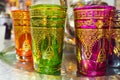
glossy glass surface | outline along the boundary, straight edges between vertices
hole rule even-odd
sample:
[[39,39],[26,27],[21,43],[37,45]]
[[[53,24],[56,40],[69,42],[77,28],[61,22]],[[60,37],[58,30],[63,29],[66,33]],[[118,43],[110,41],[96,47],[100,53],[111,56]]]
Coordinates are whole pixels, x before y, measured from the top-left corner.
[[77,72],[78,74],[82,74],[88,76],[101,76],[105,75],[106,71],[107,63],[107,55],[109,51],[109,43],[110,33],[109,33],[112,26],[113,22],[112,22],[115,10],[115,7],[109,6],[93,5],[95,6],[87,6],[74,8],[75,25],[76,41],[76,45],[77,63]]
[[37,4],[39,5],[35,5],[31,6],[30,10],[31,14],[30,13],[31,20],[32,40],[33,56],[34,66],[36,71],[42,74],[50,74],[59,75],[60,73],[62,60],[63,48],[64,31],[65,24],[66,12],[66,8],[63,6],[56,5],[52,4]]
[[30,19],[29,15],[30,17],[30,12],[25,10],[14,10],[13,12],[12,10],[13,25],[14,30],[15,42],[16,46],[15,44],[16,48],[16,53],[18,60],[24,61],[28,61],[32,60],[32,45],[31,34],[30,23]]

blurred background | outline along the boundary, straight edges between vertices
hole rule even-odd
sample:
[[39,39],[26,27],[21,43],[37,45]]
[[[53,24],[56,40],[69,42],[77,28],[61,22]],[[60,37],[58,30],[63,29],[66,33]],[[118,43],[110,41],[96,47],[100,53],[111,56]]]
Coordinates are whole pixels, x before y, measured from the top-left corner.
[[[4,38],[6,40],[10,40],[12,35],[11,35],[13,32],[13,27],[12,22],[13,24],[11,13],[12,10],[16,10],[20,8],[19,7],[22,5],[25,5],[21,7],[26,7],[26,9],[30,7],[32,1],[30,0],[0,0],[0,28],[2,31],[0,35],[4,35]],[[0,39],[0,41],[4,40],[1,38],[3,38],[2,36]]]
[[5,22],[5,18],[8,17],[8,14],[10,18],[11,16],[11,11],[14,10],[18,9],[22,2],[22,5],[24,1],[24,5],[27,7],[29,7],[31,4],[31,0],[0,0],[0,26],[4,26],[3,25]]
[[[33,0],[0,0],[0,26],[7,26],[3,23],[9,22],[7,23],[10,24],[12,23],[12,20],[11,11],[14,10],[18,9],[21,5],[25,5],[21,7],[26,7],[24,8],[29,9],[30,5],[31,7],[32,1]],[[104,2],[108,4],[109,5],[115,6],[119,11],[120,9],[120,1],[118,0],[63,0],[67,2],[68,12],[67,10],[68,14],[68,17],[67,15],[68,20],[65,31],[67,34],[68,32],[67,36],[72,37],[74,37],[74,22],[73,9],[76,4],[83,1],[84,2],[88,2],[92,1],[96,2],[96,1],[100,2]],[[11,35],[10,33],[9,31],[12,31],[12,27],[8,28],[9,30],[5,32],[9,32],[7,33],[10,34],[10,35],[8,35],[9,37],[5,39],[11,39],[10,36]],[[73,41],[74,43],[74,38]],[[66,40],[68,40],[67,38]]]

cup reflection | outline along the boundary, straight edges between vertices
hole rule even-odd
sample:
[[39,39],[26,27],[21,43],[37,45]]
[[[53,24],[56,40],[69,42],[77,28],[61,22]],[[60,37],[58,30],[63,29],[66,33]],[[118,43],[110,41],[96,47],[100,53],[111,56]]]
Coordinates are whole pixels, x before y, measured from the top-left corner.
[[34,72],[33,62],[31,61],[22,62],[20,61],[16,61],[14,65],[15,67],[16,68],[20,70],[31,72]]

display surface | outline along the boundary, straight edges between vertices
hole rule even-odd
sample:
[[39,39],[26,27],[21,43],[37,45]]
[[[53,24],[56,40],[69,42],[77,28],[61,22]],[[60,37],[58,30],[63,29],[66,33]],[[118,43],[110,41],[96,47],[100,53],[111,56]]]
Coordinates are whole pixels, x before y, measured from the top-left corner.
[[[109,69],[107,73],[110,73],[106,75],[108,76],[93,77],[89,77],[79,76],[79,78],[76,74],[76,64],[75,51],[75,47],[74,45],[66,44],[65,42],[64,53],[62,67],[62,75],[60,76],[48,75],[44,75],[36,73],[33,69],[33,66],[31,62],[26,62],[28,63],[22,62],[17,61],[15,53],[14,45],[13,44],[8,48],[7,48],[3,51],[7,52],[5,54],[1,52],[0,53],[0,80],[118,80],[120,79],[120,75],[114,74],[116,73],[112,70],[114,69]],[[7,41],[9,42],[6,45],[13,43],[11,41]]]

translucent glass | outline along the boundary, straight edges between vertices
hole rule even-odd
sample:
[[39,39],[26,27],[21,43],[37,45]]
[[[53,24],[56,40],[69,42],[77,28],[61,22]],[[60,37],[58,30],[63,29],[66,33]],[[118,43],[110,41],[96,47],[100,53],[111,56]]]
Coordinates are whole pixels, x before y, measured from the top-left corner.
[[32,0],[32,5],[41,4],[54,4],[61,5],[65,5],[65,4],[64,0]]
[[[110,40],[109,39],[109,32],[112,26],[110,23],[112,23],[113,18],[114,14],[115,7],[110,6],[106,6],[96,5],[95,6],[91,5],[90,6],[86,6],[77,8],[74,9],[75,25],[76,41],[76,45],[77,63],[77,73],[80,74],[87,76],[101,76],[106,74],[107,65],[107,59],[106,57],[109,49],[109,45],[108,45]],[[111,15],[108,14],[112,13],[111,14]],[[107,10],[108,12],[105,11]],[[100,15],[99,13],[100,11]]]
[[30,30],[31,32],[30,25],[30,16],[29,12],[30,13],[28,8],[27,8],[25,4],[25,0],[21,0],[20,2],[19,0],[19,6],[17,10],[12,10],[11,14],[12,16],[13,25],[14,31],[14,38],[16,39],[14,39],[16,50],[16,56],[17,56],[16,58],[21,61],[32,61],[32,45],[31,38],[31,34]]
[[63,46],[64,32],[66,13],[66,8],[64,2],[61,0],[34,0],[32,5],[30,9],[30,14],[32,34],[33,57],[34,65],[35,70],[41,74],[50,74],[59,75],[61,74],[60,70],[61,71],[62,58],[63,50]]

